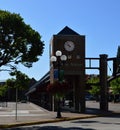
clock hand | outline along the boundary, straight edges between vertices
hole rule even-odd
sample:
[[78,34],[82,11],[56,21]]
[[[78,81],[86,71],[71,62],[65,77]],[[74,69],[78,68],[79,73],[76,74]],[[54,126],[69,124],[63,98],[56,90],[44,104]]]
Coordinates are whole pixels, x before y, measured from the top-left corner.
[[68,43],[68,47],[71,47],[70,43],[69,45]]

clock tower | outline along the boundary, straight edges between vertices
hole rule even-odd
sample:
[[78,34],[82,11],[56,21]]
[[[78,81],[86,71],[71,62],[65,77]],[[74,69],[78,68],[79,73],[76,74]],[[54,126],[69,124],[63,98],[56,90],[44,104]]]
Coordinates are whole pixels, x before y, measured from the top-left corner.
[[[53,35],[53,36],[50,43],[50,57],[55,54],[56,51],[59,50],[63,53],[62,54],[67,56],[67,59],[64,66],[62,68],[64,71],[64,76],[65,80],[67,80],[72,85],[73,91],[73,103],[75,110],[75,111],[80,112],[84,112],[85,110],[85,36],[79,34],[68,27],[67,26],[56,35]],[[50,70],[50,77],[53,82],[54,79],[54,69],[51,65]]]

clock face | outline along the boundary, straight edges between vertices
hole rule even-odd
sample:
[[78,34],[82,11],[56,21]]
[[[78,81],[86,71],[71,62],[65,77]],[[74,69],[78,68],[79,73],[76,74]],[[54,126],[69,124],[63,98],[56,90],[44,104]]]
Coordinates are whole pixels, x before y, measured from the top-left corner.
[[66,41],[64,45],[65,50],[68,51],[73,51],[75,46],[73,42],[71,41]]

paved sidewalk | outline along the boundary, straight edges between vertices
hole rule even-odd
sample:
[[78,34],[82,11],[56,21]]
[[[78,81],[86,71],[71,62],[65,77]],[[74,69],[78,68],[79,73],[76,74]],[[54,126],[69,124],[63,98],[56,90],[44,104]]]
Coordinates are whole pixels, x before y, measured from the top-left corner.
[[110,111],[113,111],[111,112],[107,112],[107,113],[99,111],[99,103],[94,101],[91,101],[86,103],[87,108],[89,108],[85,114],[68,112],[62,112],[62,118],[58,119],[57,117],[56,119],[56,112],[52,112],[48,111],[47,110],[40,107],[32,103],[18,103],[17,106],[17,115],[16,112],[16,104],[13,102],[8,103],[8,106],[6,107],[0,107],[0,128],[5,128],[18,126],[25,125],[36,124],[52,122],[62,121],[69,120],[78,119],[94,117],[98,116],[102,116],[106,114],[111,114],[113,112],[120,113],[120,103],[116,104],[110,103],[109,106]]

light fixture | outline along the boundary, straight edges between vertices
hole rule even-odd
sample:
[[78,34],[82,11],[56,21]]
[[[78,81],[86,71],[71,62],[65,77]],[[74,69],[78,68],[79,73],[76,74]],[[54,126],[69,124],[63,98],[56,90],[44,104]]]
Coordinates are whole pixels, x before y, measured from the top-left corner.
[[60,57],[61,61],[66,61],[67,60],[67,56],[65,55],[63,55]]
[[51,62],[56,62],[57,60],[56,56],[51,56],[51,60],[50,58]]
[[56,56],[60,57],[62,54],[63,53],[59,50],[56,51]]

